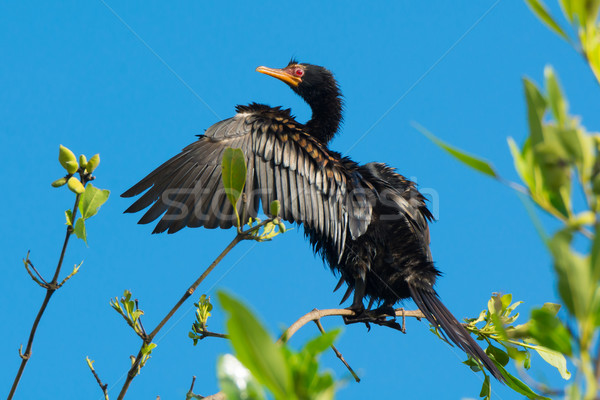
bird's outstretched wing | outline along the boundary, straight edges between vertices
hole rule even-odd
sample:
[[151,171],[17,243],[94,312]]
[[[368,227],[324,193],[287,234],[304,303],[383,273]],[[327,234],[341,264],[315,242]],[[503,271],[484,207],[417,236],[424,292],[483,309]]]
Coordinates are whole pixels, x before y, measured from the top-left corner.
[[354,163],[330,151],[326,147],[306,133],[305,127],[295,122],[287,110],[254,104],[247,106],[238,106],[236,115],[213,125],[195,142],[183,149],[181,153],[170,159],[124,193],[121,197],[131,197],[146,192],[127,209],[128,213],[138,212],[150,206],[138,223],[146,224],[161,218],[153,231],[173,233],[185,227],[228,228],[236,223],[235,213],[226,196],[221,177],[221,163],[224,150],[229,147],[242,149],[247,166],[246,185],[238,207],[243,220],[257,215],[260,202],[265,214],[269,214],[269,205],[274,199],[281,202],[281,217],[287,221],[304,224],[306,228],[317,232],[332,243],[341,257],[347,233],[354,238],[364,234],[371,220],[371,206],[368,194],[368,185],[362,179]]

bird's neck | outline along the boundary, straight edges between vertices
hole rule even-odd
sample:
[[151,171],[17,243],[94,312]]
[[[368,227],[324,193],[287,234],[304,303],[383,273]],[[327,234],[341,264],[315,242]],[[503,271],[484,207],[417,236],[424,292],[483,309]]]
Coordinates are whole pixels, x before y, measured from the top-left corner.
[[312,101],[310,104],[312,111],[312,117],[306,124],[310,135],[317,139],[323,144],[327,144],[333,139],[339,128],[342,118],[342,110],[341,99],[336,95],[324,96],[316,101]]

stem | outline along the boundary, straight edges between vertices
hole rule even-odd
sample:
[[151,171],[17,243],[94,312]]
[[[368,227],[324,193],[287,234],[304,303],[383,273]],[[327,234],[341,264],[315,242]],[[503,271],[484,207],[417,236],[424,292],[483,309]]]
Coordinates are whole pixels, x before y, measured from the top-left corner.
[[[352,368],[347,362],[339,350],[332,344],[331,347],[334,352],[340,361],[344,364],[351,374],[357,383],[359,383],[360,379],[356,373]],[[322,334],[326,334],[325,333],[324,329],[319,319],[318,319],[314,321],[317,326],[319,330]]]
[[[18,386],[26,365],[31,356],[34,338],[40,321],[53,294],[58,288],[57,283],[68,244],[70,238],[73,232],[72,226],[68,226],[66,232],[61,253],[59,259],[52,281],[47,285],[45,297],[32,326],[25,352],[19,355],[23,358],[7,399],[10,400],[12,399]],[[73,220],[74,222],[76,216],[80,195],[77,195],[75,201],[72,211]]]
[[208,275],[222,260],[238,243],[247,238],[248,232],[239,233],[193,284],[185,292],[180,299],[150,334],[146,336],[136,358],[127,374],[126,379],[120,392],[117,400],[122,400],[124,397],[132,381],[139,372],[140,365],[142,360],[142,349],[145,345],[149,344],[180,307],[194,292],[197,288]]
[[583,399],[592,400],[596,398],[597,386],[596,380],[595,376],[593,372],[592,361],[589,353],[587,349],[583,349],[581,353],[581,366],[586,382],[586,391]]

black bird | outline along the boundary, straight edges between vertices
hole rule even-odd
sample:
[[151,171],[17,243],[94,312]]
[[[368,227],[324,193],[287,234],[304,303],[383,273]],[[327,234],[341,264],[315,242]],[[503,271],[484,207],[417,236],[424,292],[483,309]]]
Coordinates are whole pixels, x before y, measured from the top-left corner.
[[321,255],[333,272],[341,275],[339,286],[344,282],[349,286],[343,301],[354,291],[354,300],[350,307],[358,314],[365,315],[364,299],[369,299],[369,309],[374,301],[381,305],[380,310],[388,310],[402,299],[412,298],[429,322],[460,348],[485,366],[496,379],[503,381],[502,374],[466,330],[441,302],[434,288],[439,272],[434,265],[430,251],[428,222],[433,216],[426,207],[425,199],[412,182],[382,163],[359,164],[328,149],[327,145],[338,131],[342,117],[341,92],[331,72],[322,67],[292,60],[284,69],[258,67],[257,71],[281,80],[308,103],[312,110],[312,117],[305,125],[296,121],[289,111],[255,103],[237,107],[235,116],[215,124],[179,154],[164,163],[121,196],[132,197],[147,191],[127,209],[128,213],[138,212],[150,206],[138,223],[146,224],[161,218],[153,231],[173,233],[185,227],[228,228],[236,223],[235,213],[224,192],[221,176],[221,163],[223,152],[228,147],[242,149],[246,157],[247,177],[244,193],[245,202],[239,204],[243,218],[256,217],[260,203],[265,214],[269,214],[269,205],[274,200],[280,200],[282,218],[288,222],[302,224],[315,252]]

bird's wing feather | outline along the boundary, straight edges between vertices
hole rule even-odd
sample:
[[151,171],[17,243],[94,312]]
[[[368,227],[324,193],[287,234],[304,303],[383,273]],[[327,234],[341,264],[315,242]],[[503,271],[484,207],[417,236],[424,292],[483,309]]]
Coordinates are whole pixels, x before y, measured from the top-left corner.
[[330,151],[323,145],[306,133],[304,126],[294,122],[288,111],[250,106],[238,109],[238,115],[211,126],[199,140],[184,148],[182,152],[160,166],[124,193],[122,197],[131,197],[144,193],[125,212],[137,212],[150,207],[139,222],[146,224],[161,218],[153,232],[175,232],[185,227],[228,228],[236,223],[235,213],[224,192],[221,174],[221,163],[224,150],[229,147],[243,149],[248,171],[244,193],[246,201],[240,213],[246,219],[257,215],[260,201],[264,213],[268,215],[270,202],[278,199],[281,204],[281,217],[288,221],[303,224],[329,240],[342,255],[347,228],[354,239],[366,232],[371,216],[371,204],[362,193],[363,186],[355,164]]

